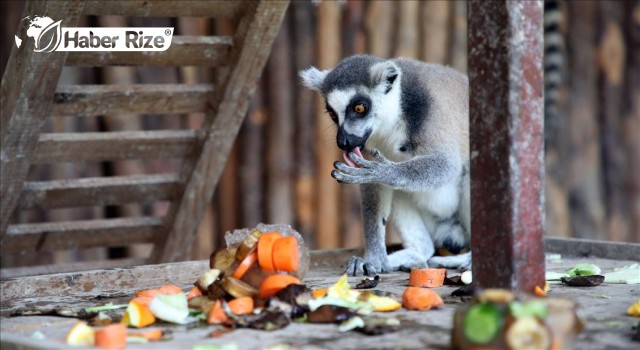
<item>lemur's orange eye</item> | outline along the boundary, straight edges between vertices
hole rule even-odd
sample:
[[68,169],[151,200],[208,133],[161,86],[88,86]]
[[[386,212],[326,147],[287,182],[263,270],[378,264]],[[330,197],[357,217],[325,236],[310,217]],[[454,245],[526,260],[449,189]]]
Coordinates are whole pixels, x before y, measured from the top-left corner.
[[354,106],[354,111],[357,113],[364,113],[366,109],[366,107],[362,104],[358,104]]

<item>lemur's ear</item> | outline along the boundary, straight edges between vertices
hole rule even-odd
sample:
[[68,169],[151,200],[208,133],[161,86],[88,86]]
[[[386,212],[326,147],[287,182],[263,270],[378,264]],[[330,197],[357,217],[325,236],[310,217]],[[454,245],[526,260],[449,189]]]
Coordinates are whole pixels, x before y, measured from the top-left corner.
[[395,81],[399,74],[400,70],[393,62],[389,61],[378,63],[372,66],[371,71],[371,80],[374,86],[376,86],[386,95],[393,87]]
[[328,70],[321,71],[314,67],[311,67],[305,70],[301,70],[298,75],[301,77],[303,85],[311,89],[316,91],[320,91],[323,82],[325,78],[330,71]]

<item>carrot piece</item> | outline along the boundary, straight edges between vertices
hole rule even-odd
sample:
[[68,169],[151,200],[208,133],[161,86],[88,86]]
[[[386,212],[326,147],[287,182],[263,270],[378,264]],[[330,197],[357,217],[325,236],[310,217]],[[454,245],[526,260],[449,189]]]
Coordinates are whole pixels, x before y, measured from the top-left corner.
[[214,305],[212,309],[210,311],[207,320],[208,324],[222,324],[226,322],[227,318],[227,316],[223,310],[221,305],[221,301],[217,300]]
[[148,307],[151,302],[153,299],[153,297],[143,296],[138,296],[134,298],[129,302],[135,302],[143,306]]
[[153,328],[155,329],[146,329],[143,331],[128,332],[128,336],[141,337],[146,339],[150,341],[158,340],[162,338],[163,332],[161,329]]
[[262,234],[259,239],[257,249],[259,266],[265,271],[275,271],[275,268],[273,260],[273,246],[276,240],[281,239],[282,235],[278,232],[268,232]]
[[198,296],[202,296],[202,294],[201,290],[197,287],[193,287],[189,292],[186,297],[187,297],[187,301],[188,300],[194,297]]
[[140,290],[135,292],[136,297],[146,297],[153,298],[159,293],[158,289],[148,289],[144,290]]
[[327,288],[323,288],[323,289],[314,290],[311,292],[312,296],[316,299],[324,297],[328,292],[328,290]]
[[100,348],[112,350],[119,349],[124,349],[126,345],[127,339],[127,328],[124,324],[116,323],[96,330],[95,335],[95,345]]
[[298,242],[296,238],[292,236],[284,237],[275,241],[273,247],[273,261],[275,269],[279,271],[283,271],[294,272],[298,270],[299,260],[299,251]]
[[160,294],[164,294],[169,295],[182,293],[183,292],[181,288],[175,285],[167,284],[169,285],[164,285],[158,288],[159,295]]
[[230,301],[228,304],[232,312],[237,315],[246,315],[251,313],[254,309],[254,305],[253,298],[249,297],[240,297]]
[[252,265],[256,262],[257,258],[257,254],[254,247],[250,253],[246,256],[238,266],[234,272],[232,276],[233,277],[237,279],[241,279],[246,273]]
[[413,310],[428,310],[434,307],[440,306],[444,304],[440,296],[435,292],[427,288],[413,287],[407,287],[403,293],[402,298],[403,304],[406,309]]
[[287,275],[272,275],[265,278],[262,282],[259,287],[259,298],[266,298],[275,295],[277,292],[291,284],[301,284],[301,281],[297,278],[293,276]]
[[410,273],[408,285],[412,287],[427,287],[432,288],[441,287],[443,284],[446,272],[446,269],[441,268],[439,269],[423,268],[425,269],[412,269]]

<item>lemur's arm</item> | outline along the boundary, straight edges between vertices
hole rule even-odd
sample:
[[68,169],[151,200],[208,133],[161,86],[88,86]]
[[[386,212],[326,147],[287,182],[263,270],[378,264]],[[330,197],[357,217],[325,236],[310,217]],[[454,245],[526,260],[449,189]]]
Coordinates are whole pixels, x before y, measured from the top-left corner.
[[350,151],[349,156],[359,168],[351,167],[341,162],[334,162],[335,169],[331,174],[338,182],[357,184],[377,183],[386,185],[394,189],[414,192],[433,189],[441,186],[452,180],[461,171],[460,166],[452,158],[439,154],[418,156],[406,161],[397,163],[387,160],[380,151],[373,149],[371,153],[375,160],[369,160],[359,157],[354,153]]
[[378,184],[363,184],[361,187],[362,205],[364,229],[365,253],[363,258],[354,256],[350,260],[346,271],[348,275],[359,276],[364,274],[372,276],[381,273],[391,272],[386,251],[385,234],[385,225],[391,210],[392,190]]

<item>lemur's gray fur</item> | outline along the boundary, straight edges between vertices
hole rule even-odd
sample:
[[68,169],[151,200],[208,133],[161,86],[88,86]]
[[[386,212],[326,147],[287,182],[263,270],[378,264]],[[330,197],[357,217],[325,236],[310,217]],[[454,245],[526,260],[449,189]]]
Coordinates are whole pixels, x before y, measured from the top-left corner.
[[[445,257],[433,257],[435,248],[443,246],[454,252],[468,246],[470,237],[468,110],[468,81],[466,76],[448,67],[407,59],[386,59],[365,55],[357,55],[345,59],[332,70],[321,71],[313,67],[299,72],[304,85],[324,95],[327,110],[338,127],[337,144],[359,168],[337,161],[331,174],[338,182],[361,185],[365,243],[365,257],[351,257],[347,271],[351,275],[371,275],[415,267],[436,266],[465,269],[471,265],[471,253]],[[393,225],[403,242],[404,249],[387,255],[385,244],[385,228],[387,221]],[[358,156],[357,148],[365,151],[366,159]]]

